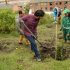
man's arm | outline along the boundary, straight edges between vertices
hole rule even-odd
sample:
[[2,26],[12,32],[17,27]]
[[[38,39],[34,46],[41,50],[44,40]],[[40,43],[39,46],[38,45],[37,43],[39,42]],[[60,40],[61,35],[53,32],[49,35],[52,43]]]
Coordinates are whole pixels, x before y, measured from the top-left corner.
[[15,19],[16,23],[16,27],[19,32],[23,33],[23,31],[20,27],[20,25],[21,21],[19,17],[18,17]]

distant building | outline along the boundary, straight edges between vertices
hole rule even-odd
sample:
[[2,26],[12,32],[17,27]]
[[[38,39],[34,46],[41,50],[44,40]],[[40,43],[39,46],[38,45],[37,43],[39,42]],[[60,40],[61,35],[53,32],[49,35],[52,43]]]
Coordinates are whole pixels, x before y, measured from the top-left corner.
[[0,0],[0,9],[3,8],[7,8],[5,7],[10,8],[11,8],[15,11],[19,10],[18,9],[18,6],[23,6],[23,9],[28,3],[29,5],[30,0]]
[[30,8],[34,11],[38,9],[41,9],[45,11],[52,11],[55,6],[56,8],[56,6],[62,9],[69,8],[70,10],[70,0],[31,0],[30,4]]

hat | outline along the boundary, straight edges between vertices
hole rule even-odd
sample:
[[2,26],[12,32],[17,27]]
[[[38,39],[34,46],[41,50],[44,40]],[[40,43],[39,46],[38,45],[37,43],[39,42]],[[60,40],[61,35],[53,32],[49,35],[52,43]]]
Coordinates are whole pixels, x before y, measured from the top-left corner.
[[70,10],[68,9],[66,9],[62,12],[65,14],[70,12]]

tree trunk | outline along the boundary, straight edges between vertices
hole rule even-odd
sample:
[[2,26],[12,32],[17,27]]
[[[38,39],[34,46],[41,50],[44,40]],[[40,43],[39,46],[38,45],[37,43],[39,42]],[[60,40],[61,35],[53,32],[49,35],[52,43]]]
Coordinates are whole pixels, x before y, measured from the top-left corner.
[[5,0],[5,3],[8,4],[8,0]]

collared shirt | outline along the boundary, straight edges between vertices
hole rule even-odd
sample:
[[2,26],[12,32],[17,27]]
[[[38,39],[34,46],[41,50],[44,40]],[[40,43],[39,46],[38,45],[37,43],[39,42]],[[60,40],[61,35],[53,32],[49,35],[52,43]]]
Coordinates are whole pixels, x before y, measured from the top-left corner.
[[[37,27],[39,20],[40,19],[38,19],[33,15],[25,15],[27,16],[23,16],[22,19],[27,27],[29,28],[31,32],[35,34],[37,31]],[[28,36],[32,34],[29,32],[29,29],[28,31],[26,27],[24,27],[24,34]]]

